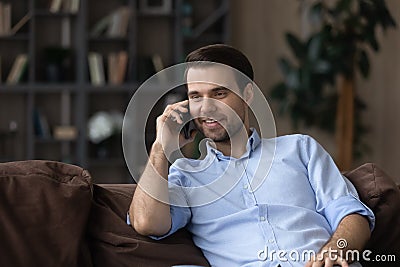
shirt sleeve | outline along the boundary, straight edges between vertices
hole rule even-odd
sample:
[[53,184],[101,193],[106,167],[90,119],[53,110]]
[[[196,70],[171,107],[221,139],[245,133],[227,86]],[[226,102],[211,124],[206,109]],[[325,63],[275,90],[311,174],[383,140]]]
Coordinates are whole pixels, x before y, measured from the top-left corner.
[[316,195],[316,210],[326,218],[331,227],[332,231],[336,230],[341,220],[346,216],[355,213],[365,216],[369,221],[371,232],[374,227],[375,221],[375,217],[371,209],[359,200],[358,194],[355,188],[348,179],[343,176],[337,167],[330,155],[312,138],[308,136],[304,136],[305,147],[306,155],[308,159],[307,169],[310,183]]
[[180,229],[186,226],[190,220],[191,216],[191,211],[185,194],[181,187],[185,186],[182,183],[183,178],[181,173],[172,165],[169,174],[168,178],[169,192],[170,205],[171,223],[171,227],[169,231],[165,234],[161,236],[150,236],[150,238],[157,240],[162,239],[171,235]]

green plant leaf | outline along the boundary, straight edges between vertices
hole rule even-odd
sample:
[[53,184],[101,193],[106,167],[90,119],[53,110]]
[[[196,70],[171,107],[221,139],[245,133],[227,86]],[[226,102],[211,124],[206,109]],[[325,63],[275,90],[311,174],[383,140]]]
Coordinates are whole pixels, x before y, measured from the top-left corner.
[[316,23],[320,21],[321,21],[324,8],[323,2],[316,2],[315,4],[311,6],[310,11],[310,15],[309,13],[310,19],[310,20],[312,23]]
[[287,33],[286,36],[286,40],[289,45],[291,48],[295,56],[300,60],[304,59],[306,54],[306,50],[303,43],[294,35],[290,33]]
[[324,60],[318,60],[314,63],[313,68],[314,72],[315,72],[319,74],[326,74],[330,72],[331,70],[331,65],[328,61]]
[[313,36],[312,36],[309,41],[308,44],[308,58],[313,61],[317,59],[321,53],[321,50],[322,38],[321,34],[317,34]]
[[377,41],[375,36],[375,32],[371,32],[368,34],[366,34],[365,39],[367,42],[371,47],[374,51],[378,52],[379,50],[379,45]]
[[284,76],[287,76],[291,70],[292,69],[291,65],[288,60],[284,58],[280,58],[278,62],[278,64],[279,68]]
[[375,13],[383,29],[385,30],[389,27],[396,27],[396,23],[390,13],[385,2],[386,1],[382,1],[376,0],[374,2],[376,6],[376,10]]
[[344,12],[348,12],[351,11],[351,7],[353,3],[353,0],[338,0],[334,9],[335,14],[339,14]]
[[358,68],[359,68],[361,73],[364,78],[366,78],[369,76],[370,66],[368,56],[365,50],[361,50],[358,57]]
[[284,101],[286,98],[287,90],[288,90],[286,86],[283,82],[276,84],[271,90],[270,93],[271,98],[272,98]]

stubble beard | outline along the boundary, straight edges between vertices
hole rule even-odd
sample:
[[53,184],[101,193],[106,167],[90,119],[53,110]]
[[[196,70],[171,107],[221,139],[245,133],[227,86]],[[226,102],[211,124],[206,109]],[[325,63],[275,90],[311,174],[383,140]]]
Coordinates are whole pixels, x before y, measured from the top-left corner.
[[224,127],[223,125],[222,128],[215,131],[206,129],[207,130],[204,129],[202,124],[197,121],[195,123],[196,127],[205,137],[210,139],[217,143],[217,142],[222,143],[229,143],[231,142],[231,138],[240,133],[241,130],[244,126],[244,122],[242,117],[241,121],[237,123],[228,125]]

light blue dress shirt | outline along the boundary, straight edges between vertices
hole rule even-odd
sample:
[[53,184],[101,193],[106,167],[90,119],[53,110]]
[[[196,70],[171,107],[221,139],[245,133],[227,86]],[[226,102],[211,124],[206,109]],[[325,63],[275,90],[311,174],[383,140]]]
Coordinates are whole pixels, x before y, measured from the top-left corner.
[[[182,227],[186,227],[193,235],[194,242],[202,251],[212,266],[303,266],[308,259],[301,253],[311,250],[317,252],[331,236],[342,219],[347,215],[357,213],[369,218],[371,230],[374,225],[374,216],[371,210],[360,201],[354,187],[340,172],[327,152],[311,137],[303,135],[291,135],[262,140],[254,129],[247,143],[247,152],[239,159],[225,156],[207,143],[207,156],[202,160],[179,159],[170,168],[169,180],[171,201],[178,206],[171,205],[172,228],[165,236],[152,238],[160,239],[172,234]],[[201,194],[194,190],[224,177],[234,182],[230,184],[228,192],[217,191],[222,197],[212,200],[207,204],[201,205],[206,199],[207,189]],[[272,140],[276,142],[276,152],[271,164],[271,147],[274,147]],[[261,183],[254,183],[255,179],[267,174]]]

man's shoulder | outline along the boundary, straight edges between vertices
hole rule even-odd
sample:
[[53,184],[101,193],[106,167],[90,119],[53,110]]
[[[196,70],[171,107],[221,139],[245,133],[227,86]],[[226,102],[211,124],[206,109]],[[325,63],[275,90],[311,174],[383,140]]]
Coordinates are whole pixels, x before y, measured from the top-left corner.
[[272,145],[275,146],[275,150],[276,152],[280,152],[285,154],[288,153],[292,153],[296,151],[302,151],[306,150],[311,146],[312,146],[317,143],[314,138],[308,135],[304,134],[287,134],[289,135],[276,136],[278,137],[267,139],[263,139],[263,146],[267,147]]
[[301,142],[306,142],[314,139],[310,136],[305,134],[287,134],[289,135],[284,135],[278,136],[272,139],[265,139],[268,140],[273,140],[278,144],[284,144],[289,143],[291,144]]

